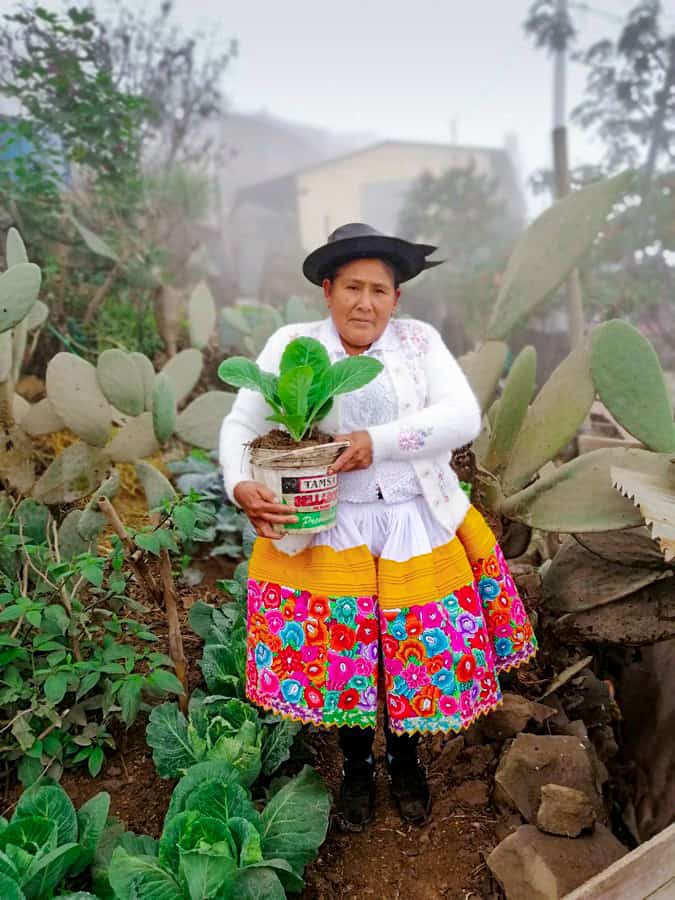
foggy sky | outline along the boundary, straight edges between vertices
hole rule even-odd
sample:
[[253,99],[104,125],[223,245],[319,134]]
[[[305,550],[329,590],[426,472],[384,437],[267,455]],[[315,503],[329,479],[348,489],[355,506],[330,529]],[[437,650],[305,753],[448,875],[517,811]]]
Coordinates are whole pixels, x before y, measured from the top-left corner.
[[[523,176],[550,162],[551,82],[552,62],[543,51],[535,51],[521,27],[531,0],[336,0],[243,0],[223,4],[221,0],[176,0],[177,12],[183,22],[204,25],[216,23],[223,35],[238,38],[241,52],[224,82],[235,107],[247,111],[262,111],[340,131],[372,132],[375,136],[435,142],[451,142],[453,119],[458,143],[502,146],[507,132],[517,135]],[[617,32],[616,18],[636,4],[634,0],[588,0],[599,13],[579,13],[584,45]],[[600,150],[589,137],[571,129],[571,164],[596,161]],[[580,65],[569,65],[569,108],[580,100],[585,77]]]
[[[531,0],[245,0],[175,0],[176,17],[188,31],[200,26],[213,35],[215,25],[223,43],[231,37],[238,39],[241,51],[223,80],[233,110],[245,112],[265,112],[335,131],[372,134],[374,139],[389,138],[500,147],[509,132],[517,137],[522,178],[550,163],[551,89],[552,63],[546,53],[534,49],[521,28]],[[574,12],[582,30],[582,47],[601,37],[616,35],[619,19],[637,0],[593,0],[574,4],[570,6],[593,7],[594,12]],[[599,160],[599,145],[573,126],[570,133],[571,165]],[[581,99],[585,75],[581,66],[569,64],[569,110]],[[147,8],[153,0],[125,0],[127,5]],[[15,8],[13,0],[0,0],[0,13]],[[59,3],[42,0],[47,8],[59,8]]]

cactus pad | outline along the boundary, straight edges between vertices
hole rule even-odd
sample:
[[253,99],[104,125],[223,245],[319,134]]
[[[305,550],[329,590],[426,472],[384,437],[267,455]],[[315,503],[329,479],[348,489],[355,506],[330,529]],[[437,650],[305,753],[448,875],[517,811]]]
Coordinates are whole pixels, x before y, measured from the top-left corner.
[[102,446],[107,442],[111,429],[112,410],[99,385],[96,370],[93,365],[71,353],[62,352],[55,355],[48,364],[46,374],[47,395],[55,410],[66,426],[84,441],[94,446]]
[[97,378],[102,391],[108,401],[117,409],[130,416],[138,416],[144,410],[145,402],[145,389],[142,375],[137,366],[127,353],[116,348],[103,351],[98,358],[97,365]]

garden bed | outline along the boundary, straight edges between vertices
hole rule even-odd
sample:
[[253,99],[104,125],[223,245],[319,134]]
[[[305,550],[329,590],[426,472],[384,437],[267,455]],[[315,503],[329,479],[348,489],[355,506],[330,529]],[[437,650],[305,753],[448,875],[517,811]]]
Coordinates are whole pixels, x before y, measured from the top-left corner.
[[[384,883],[390,896],[429,900],[439,897],[460,900],[472,892],[483,899],[491,896],[494,886],[484,859],[498,841],[493,829],[497,818],[489,803],[488,785],[496,764],[495,752],[484,746],[465,746],[464,737],[440,736],[422,742],[422,756],[428,766],[434,805],[429,823],[423,829],[403,825],[390,797],[384,769],[382,727],[380,722],[376,751],[378,760],[377,811],[374,823],[362,834],[343,833],[333,816],[327,840],[306,872],[305,900],[333,900],[362,897],[380,898]],[[77,808],[102,790],[111,794],[110,814],[119,817],[129,830],[159,838],[175,781],[159,777],[146,736],[147,716],[141,714],[130,729],[114,728],[116,749],[108,752],[101,773],[92,779],[84,766],[66,770],[60,782]],[[197,588],[179,587],[179,610],[192,690],[203,682],[197,663],[201,656],[202,642],[187,622],[190,605],[199,598],[216,605],[220,599],[214,582],[230,575],[234,565],[222,559],[209,561],[203,583]],[[306,761],[315,767],[335,797],[339,787],[342,760],[334,731],[306,728],[286,769],[296,771]],[[158,650],[168,651],[168,636],[164,611],[151,610],[143,619],[159,638]],[[21,785],[15,781],[5,784],[0,814],[8,816],[22,792]]]

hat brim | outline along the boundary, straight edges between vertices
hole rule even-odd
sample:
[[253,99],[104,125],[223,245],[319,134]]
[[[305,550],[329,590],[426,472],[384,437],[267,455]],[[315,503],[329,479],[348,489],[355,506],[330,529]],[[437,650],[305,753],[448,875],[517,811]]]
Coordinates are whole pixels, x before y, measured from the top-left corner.
[[370,258],[382,259],[391,263],[398,273],[400,282],[408,281],[424,270],[440,264],[443,260],[433,261],[424,259],[437,248],[430,245],[417,244],[398,238],[381,235],[365,235],[330,242],[318,248],[307,256],[303,264],[303,274],[314,284],[320,286],[326,276],[338,266],[357,259]]

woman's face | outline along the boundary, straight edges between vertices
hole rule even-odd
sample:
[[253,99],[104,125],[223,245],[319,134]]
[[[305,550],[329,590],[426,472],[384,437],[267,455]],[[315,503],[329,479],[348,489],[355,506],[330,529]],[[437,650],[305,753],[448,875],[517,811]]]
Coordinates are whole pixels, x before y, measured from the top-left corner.
[[393,270],[385,263],[377,259],[360,259],[347,263],[339,269],[333,281],[324,278],[323,289],[329,311],[347,352],[353,354],[363,351],[379,338],[384,331],[397,305],[400,292],[395,286]]

